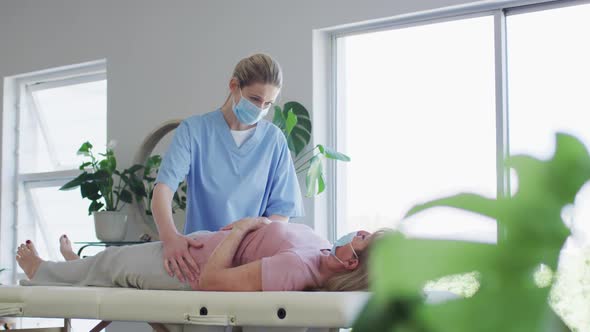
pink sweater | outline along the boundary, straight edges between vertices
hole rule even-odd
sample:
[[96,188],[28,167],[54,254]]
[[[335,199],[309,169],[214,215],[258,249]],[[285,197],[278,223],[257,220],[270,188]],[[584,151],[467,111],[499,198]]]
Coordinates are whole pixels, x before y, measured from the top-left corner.
[[[321,253],[321,249],[331,249],[330,242],[317,235],[310,227],[302,224],[278,222],[274,222],[246,235],[238,247],[233,259],[233,267],[245,264],[261,259],[262,273],[262,291],[298,291],[307,288],[315,288],[321,286],[319,267],[320,257],[328,253]],[[220,231],[204,234],[195,234],[193,237],[204,244],[204,248],[196,249],[191,249],[191,253],[201,270],[218,244],[228,235],[230,231]]]

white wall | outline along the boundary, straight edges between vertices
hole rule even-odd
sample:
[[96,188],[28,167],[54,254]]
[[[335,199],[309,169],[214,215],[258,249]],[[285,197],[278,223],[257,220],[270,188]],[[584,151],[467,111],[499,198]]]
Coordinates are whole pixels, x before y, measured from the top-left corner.
[[[259,0],[255,1],[201,0],[148,1],[144,0],[64,1],[1,0],[0,5],[0,97],[3,92],[3,77],[105,58],[108,72],[108,139],[118,139],[117,154],[121,165],[128,166],[139,144],[148,132],[163,121],[211,111],[223,102],[228,92],[227,84],[233,67],[238,60],[254,52],[268,52],[280,62],[284,70],[283,101],[294,100],[301,102],[312,111],[312,30],[469,2],[465,0],[419,0],[394,1],[378,0],[307,0],[293,1]],[[313,205],[311,200],[305,199],[307,216],[303,221],[312,226]],[[135,239],[139,230],[131,227],[130,236]]]

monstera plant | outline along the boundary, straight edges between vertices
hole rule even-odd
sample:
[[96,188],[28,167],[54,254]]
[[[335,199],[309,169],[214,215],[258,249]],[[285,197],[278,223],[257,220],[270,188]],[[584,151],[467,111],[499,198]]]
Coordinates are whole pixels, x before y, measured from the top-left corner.
[[[352,328],[355,332],[374,331],[509,332],[566,331],[562,321],[552,311],[547,301],[550,287],[536,287],[533,277],[534,272],[542,263],[556,271],[560,250],[570,232],[561,219],[561,210],[573,202],[579,190],[590,178],[590,156],[585,146],[573,136],[560,133],[556,135],[556,151],[550,160],[541,160],[525,155],[512,156],[506,159],[505,168],[513,168],[518,174],[518,192],[511,197],[492,199],[473,194],[465,193],[415,206],[406,215],[411,216],[427,209],[441,206],[457,208],[494,218],[497,222],[500,237],[497,245],[440,240],[408,239],[398,233],[386,236],[377,242],[370,255],[370,271],[372,296]],[[480,285],[479,290],[471,297],[434,304],[425,304],[421,296],[423,286],[430,279],[476,271]]]
[[274,114],[273,123],[281,129],[287,140],[288,146],[294,157],[294,161],[297,174],[306,172],[306,196],[309,197],[319,194],[325,190],[326,183],[325,182],[323,162],[326,158],[346,162],[351,161],[349,157],[319,143],[313,147],[308,147],[311,138],[312,126],[311,119],[309,113],[303,105],[295,101],[291,101],[284,104],[283,108],[276,106]]

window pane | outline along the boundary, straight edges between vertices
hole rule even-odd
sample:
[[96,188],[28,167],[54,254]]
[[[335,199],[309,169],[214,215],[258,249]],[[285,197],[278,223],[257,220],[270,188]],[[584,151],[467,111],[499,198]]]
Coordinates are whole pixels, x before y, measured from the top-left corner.
[[[375,230],[380,227],[393,227],[413,205],[444,196],[466,191],[479,193],[491,197],[496,197],[493,20],[490,16],[339,38],[338,45],[338,117],[341,134],[338,138],[338,149],[350,155],[353,161],[339,164],[338,236],[357,229]],[[453,209],[437,208],[408,219],[400,225],[406,233],[415,236],[469,239],[492,242],[496,239],[496,221]]]
[[[42,259],[54,261],[64,261],[59,250],[59,237],[63,234],[67,234],[71,242],[98,241],[95,236],[93,217],[88,215],[87,210],[90,202],[81,198],[79,189],[68,191],[58,191],[59,186],[36,188],[23,189],[24,201],[19,210],[19,244],[29,239],[33,241],[39,254]],[[22,319],[20,328],[32,328],[52,326],[60,326],[64,320],[37,318],[35,319]],[[73,331],[88,331],[100,321],[94,320],[73,319],[72,323]],[[103,250],[103,248],[91,248],[84,249],[82,256],[93,255]],[[76,254],[81,245],[72,243],[73,249]],[[17,272],[24,273],[19,267]]]
[[20,149],[21,155],[20,172],[25,173],[70,169],[80,165],[84,157],[75,155],[82,142],[89,141],[95,146],[94,153],[104,152],[106,143],[107,85],[106,80],[92,82],[34,91],[30,94],[27,106],[21,114],[21,124]]
[[[507,17],[508,39],[508,66],[510,149],[512,154],[529,154],[542,159],[551,158],[555,149],[555,132],[565,132],[575,135],[590,148],[590,132],[588,128],[588,112],[590,108],[590,46],[587,42],[587,33],[590,29],[590,5],[573,6],[511,16]],[[560,256],[559,267],[559,276],[552,292],[553,296],[550,302],[555,310],[573,330],[585,330],[590,324],[588,293],[588,258],[590,241],[590,185],[586,184],[576,197],[574,206],[565,208],[562,212],[563,221],[571,228],[573,236],[569,237]],[[517,185],[512,184],[514,193]]]
[[[58,190],[59,186],[24,189],[26,204],[19,213],[19,220],[21,224],[21,237],[20,242],[30,239],[34,241],[40,256],[45,259],[56,260],[64,260],[59,251],[59,237],[65,233],[72,242],[84,242],[97,241],[95,234],[93,217],[88,215],[88,207],[91,201],[81,198],[79,189],[64,191]],[[93,250],[89,248],[84,250],[83,255],[88,255],[101,250]],[[81,246],[73,243],[74,252]]]
[[[575,6],[517,15],[509,16],[507,22],[508,31],[509,91],[510,150],[512,154],[527,153],[543,159],[551,157],[555,148],[555,132],[566,132],[575,135],[590,148],[590,134],[588,118],[590,107],[590,45],[585,41],[590,30],[590,5]],[[587,185],[577,196],[574,211],[570,211],[571,226],[574,231],[574,238],[567,243],[580,246],[590,244],[590,189]]]

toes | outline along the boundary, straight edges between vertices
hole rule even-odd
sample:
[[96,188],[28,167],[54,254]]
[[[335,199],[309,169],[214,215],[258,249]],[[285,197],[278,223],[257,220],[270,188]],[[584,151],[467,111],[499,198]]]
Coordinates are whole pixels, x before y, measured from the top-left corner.
[[19,247],[17,252],[22,256],[27,255],[31,253],[31,251],[28,247],[23,244],[20,246]]

